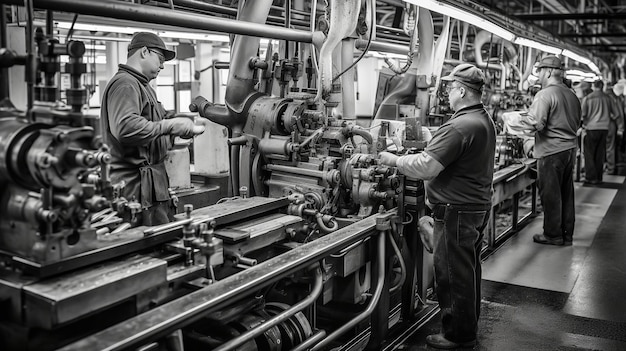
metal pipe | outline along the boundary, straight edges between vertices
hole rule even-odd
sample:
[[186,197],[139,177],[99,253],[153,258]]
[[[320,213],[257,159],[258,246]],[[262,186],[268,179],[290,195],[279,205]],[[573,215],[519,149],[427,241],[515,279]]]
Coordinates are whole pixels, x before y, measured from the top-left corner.
[[175,229],[184,225],[192,223],[193,219],[194,218],[187,218],[185,219],[168,223],[161,225],[147,228],[143,232],[145,236],[153,235],[162,232],[170,230]]
[[368,317],[374,310],[382,294],[384,283],[386,266],[385,263],[385,232],[381,231],[378,235],[378,245],[377,259],[379,263],[375,291],[371,298],[370,302],[366,309],[347,323],[343,325],[317,344],[311,349],[313,351],[322,349],[328,345],[329,343],[355,326],[364,319]]
[[315,262],[356,242],[376,233],[376,219],[382,215],[378,214],[364,219],[261,263],[235,275],[227,277],[221,280],[154,309],[141,314],[61,348],[61,350],[84,350],[88,349],[107,350],[122,350],[139,347],[166,336],[177,330],[198,320],[209,313],[234,302],[306,267]]
[[[130,4],[126,2],[113,2],[74,0],[33,0],[36,8],[63,11],[70,9],[73,13],[128,20],[139,22],[170,25],[185,28],[196,29],[277,39],[282,39],[301,42],[312,43],[314,34],[306,31],[280,27],[257,23],[246,22],[238,20],[207,16],[200,16],[196,13],[186,13],[181,11],[171,10],[165,11],[161,8],[135,4]],[[3,0],[5,4],[23,6],[24,2],[20,0]]]
[[[4,5],[0,5],[0,48],[7,48],[8,44],[7,35],[6,8]],[[7,99],[10,97],[9,92],[9,79],[8,68],[2,67],[0,70],[0,102],[5,99]]]
[[324,338],[327,334],[324,330],[320,330],[314,334],[309,338],[305,341],[293,349],[292,351],[302,351],[309,350],[310,346],[311,346],[316,343],[320,340]]
[[294,167],[282,165],[272,164],[268,164],[265,166],[267,170],[272,171],[286,172],[300,175],[314,177],[318,178],[323,179],[327,172],[317,170],[305,169]]
[[257,326],[254,328],[223,344],[213,351],[224,351],[233,349],[249,340],[251,340],[259,336],[269,329],[279,324],[284,322],[300,311],[314,302],[322,292],[323,282],[321,270],[319,267],[315,269],[315,283],[311,292],[307,297],[288,309],[276,315],[262,324]]
[[[341,78],[342,90],[342,97],[343,119],[346,120],[356,120],[356,97],[354,80],[355,76],[356,66],[344,73]],[[353,63],[354,47],[354,39],[347,38],[341,41],[341,69],[344,70],[348,68]]]

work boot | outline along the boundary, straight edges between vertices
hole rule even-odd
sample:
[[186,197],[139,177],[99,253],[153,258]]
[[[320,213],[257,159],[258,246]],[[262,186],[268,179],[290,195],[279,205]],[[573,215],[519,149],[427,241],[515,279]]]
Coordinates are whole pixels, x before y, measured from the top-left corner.
[[535,234],[533,237],[533,241],[540,244],[563,246],[564,242],[563,238],[551,238],[547,237],[543,234]]
[[438,334],[428,335],[426,339],[426,343],[430,346],[434,348],[441,349],[447,349],[468,348],[473,348],[476,344],[476,340],[461,343],[457,343],[447,340],[442,333]]

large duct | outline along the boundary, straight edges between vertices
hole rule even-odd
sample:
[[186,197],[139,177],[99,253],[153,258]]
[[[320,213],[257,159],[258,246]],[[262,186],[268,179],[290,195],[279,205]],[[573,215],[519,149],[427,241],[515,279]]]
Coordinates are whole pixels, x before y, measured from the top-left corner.
[[[433,68],[433,54],[434,32],[434,27],[430,11],[419,7],[418,23],[415,29],[418,31],[419,44],[419,51],[417,60],[414,60],[409,68],[396,88],[385,97],[375,115],[374,119],[382,119],[386,113],[395,113],[397,104],[403,99],[411,95],[416,89],[418,75],[425,75],[429,85]],[[421,100],[417,96],[415,100]]]

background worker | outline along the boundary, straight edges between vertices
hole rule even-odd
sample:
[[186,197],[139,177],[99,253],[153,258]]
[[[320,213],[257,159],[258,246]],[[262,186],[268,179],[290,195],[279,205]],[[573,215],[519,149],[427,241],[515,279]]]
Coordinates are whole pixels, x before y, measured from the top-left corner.
[[101,128],[104,142],[110,147],[112,157],[111,168],[111,179],[113,183],[126,182],[121,195],[128,200],[137,200],[141,204],[142,212],[131,225],[155,225],[169,222],[173,217],[174,212],[169,191],[169,182],[164,162],[168,150],[173,144],[173,137],[190,138],[203,132],[205,127],[195,125],[191,119],[182,117],[165,119],[167,112],[158,100],[155,92],[148,82],[155,79],[163,67],[164,62],[175,58],[175,52],[167,49],[162,39],[153,33],[139,32],[134,35],[128,47],[128,58],[126,64],[120,64],[118,71],[108,84],[104,92],[101,107]]
[[537,158],[538,176],[537,182],[544,213],[543,233],[533,235],[533,241],[541,244],[562,245],[572,245],[575,218],[574,199],[573,170],[575,162],[577,145],[577,131],[579,127],[581,118],[581,106],[578,97],[563,81],[563,66],[561,60],[552,54],[540,60],[538,66],[539,84],[543,87],[535,96],[528,112],[530,119],[528,128],[535,133],[535,143],[533,156]]
[[474,346],[476,342],[478,319],[480,314],[481,278],[480,250],[482,246],[483,231],[488,222],[491,203],[496,133],[495,124],[481,102],[482,90],[485,80],[484,72],[470,64],[460,64],[441,80],[449,82],[448,89],[450,106],[455,112],[451,119],[437,130],[423,153],[413,155],[397,156],[388,152],[379,153],[381,163],[397,167],[403,173],[419,179],[430,180],[426,188],[428,200],[432,205],[434,221],[434,261],[436,290],[442,318],[441,333],[427,336],[426,342],[429,346],[441,349]]
[[[619,114],[617,107],[613,99],[603,92],[604,84],[600,79],[592,84],[593,92],[582,99],[582,127],[585,131],[584,144],[584,155],[586,184],[591,185],[601,184],[603,179],[604,165],[608,132],[611,119],[615,119]],[[623,134],[623,124],[621,130]]]
[[607,174],[613,175],[617,174],[617,169],[616,165],[618,161],[619,150],[619,146],[623,137],[624,127],[624,110],[623,101],[624,85],[617,83],[605,93],[613,99],[616,109],[616,115],[610,118],[606,145]]

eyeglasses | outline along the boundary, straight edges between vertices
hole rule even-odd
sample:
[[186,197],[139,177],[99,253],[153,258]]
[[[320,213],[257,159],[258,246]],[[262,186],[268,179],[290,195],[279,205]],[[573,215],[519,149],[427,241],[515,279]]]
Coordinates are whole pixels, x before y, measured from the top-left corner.
[[461,88],[458,86],[448,85],[446,88],[446,93],[451,94],[449,93],[455,89]]
[[148,48],[149,51],[156,54],[158,58],[161,65],[165,62],[165,58],[163,54],[158,51],[154,50]]

